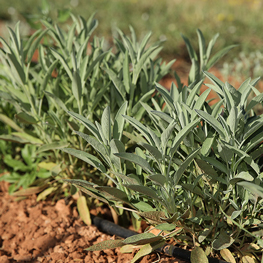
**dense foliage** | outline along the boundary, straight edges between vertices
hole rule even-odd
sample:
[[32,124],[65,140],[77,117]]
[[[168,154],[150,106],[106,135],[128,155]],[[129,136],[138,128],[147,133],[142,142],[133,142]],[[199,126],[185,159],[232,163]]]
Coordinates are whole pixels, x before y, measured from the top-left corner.
[[[38,201],[49,195],[55,197],[69,194],[68,183],[72,184],[71,193],[75,193],[77,188],[90,196],[108,204],[116,217],[128,210],[136,228],[142,218],[161,231],[158,236],[146,233],[121,241],[117,240],[99,244],[87,250],[94,250],[120,246],[133,245],[141,247],[133,262],[164,244],[167,239],[175,238],[180,243],[195,247],[204,247],[207,255],[219,251],[225,260],[235,262],[233,255],[244,261],[256,262],[263,250],[262,217],[263,187],[260,157],[263,153],[262,140],[263,117],[255,114],[254,107],[263,101],[263,96],[255,87],[259,79],[248,79],[237,89],[228,83],[224,83],[207,71],[234,46],[229,46],[212,55],[212,51],[219,34],[213,37],[207,47],[202,32],[197,29],[199,56],[195,51],[189,39],[183,36],[192,64],[186,86],[175,73],[176,84],[172,83],[169,91],[158,83],[169,71],[174,60],[167,64],[157,56],[161,50],[160,43],[149,44],[150,32],[138,42],[134,30],[130,27],[131,37],[127,36],[119,29],[112,48],[105,47],[103,38],[92,35],[98,23],[93,16],[87,21],[81,17],[72,16],[72,22],[64,29],[50,21],[42,20],[43,29],[38,30],[28,38],[21,38],[18,23],[15,30],[9,29],[10,36],[9,41],[0,38],[3,47],[0,51],[1,68],[0,73],[0,118],[1,122],[0,149],[7,172],[0,178],[11,183],[10,192],[20,196],[39,192]],[[207,98],[212,89],[221,99],[211,106]],[[78,202],[82,206],[86,201],[82,196]],[[208,87],[202,94],[200,90],[204,84]],[[206,76],[211,82],[204,83]],[[21,185],[25,189],[17,191]],[[254,93],[253,99],[247,100]]]

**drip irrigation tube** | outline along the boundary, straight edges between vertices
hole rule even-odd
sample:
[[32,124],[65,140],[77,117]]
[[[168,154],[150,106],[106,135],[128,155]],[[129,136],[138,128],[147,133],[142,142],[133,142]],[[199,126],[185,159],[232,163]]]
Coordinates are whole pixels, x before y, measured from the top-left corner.
[[[114,235],[118,236],[122,238],[125,238],[138,234],[137,232],[130,230],[115,224],[114,223],[104,219],[91,215],[91,219],[93,224],[101,231],[110,235]],[[187,250],[182,249],[169,244],[165,244],[165,245],[157,250],[156,251],[164,253],[167,256],[172,256],[190,262],[190,256],[191,252]],[[209,263],[228,263],[225,261],[220,260],[214,258],[208,257]]]

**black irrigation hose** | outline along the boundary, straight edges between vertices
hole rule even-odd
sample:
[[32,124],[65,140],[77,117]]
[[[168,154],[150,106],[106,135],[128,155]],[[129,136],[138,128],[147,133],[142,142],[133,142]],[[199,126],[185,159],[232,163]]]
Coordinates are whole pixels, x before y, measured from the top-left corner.
[[[114,223],[104,219],[91,215],[91,219],[93,224],[101,231],[110,235],[115,235],[120,237],[125,238],[138,234],[137,232],[130,230],[115,224]],[[182,249],[169,244],[165,244],[163,247],[158,249],[157,251],[163,253],[168,256],[172,256],[190,262],[190,256],[191,252],[187,250]],[[225,261],[220,260],[214,258],[208,257],[209,263],[228,263]]]

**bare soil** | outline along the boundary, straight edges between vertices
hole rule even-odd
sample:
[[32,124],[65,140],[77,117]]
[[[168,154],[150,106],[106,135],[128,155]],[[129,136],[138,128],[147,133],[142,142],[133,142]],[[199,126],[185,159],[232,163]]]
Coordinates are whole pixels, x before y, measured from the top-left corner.
[[[88,226],[83,223],[78,214],[76,206],[64,199],[59,200],[55,204],[51,201],[46,201],[36,202],[36,196],[31,196],[30,198],[19,201],[15,201],[14,197],[9,195],[7,191],[9,185],[4,182],[0,182],[0,263],[9,263],[17,262],[21,263],[28,262],[55,263],[59,262],[106,263],[126,263],[131,261],[134,255],[135,251],[131,254],[122,254],[118,248],[116,249],[93,252],[88,252],[83,249],[104,240],[115,239],[116,237],[107,235],[101,232],[94,226]],[[183,261],[154,253],[137,261],[143,263],[154,262],[160,258],[159,262],[166,263],[183,263]]]

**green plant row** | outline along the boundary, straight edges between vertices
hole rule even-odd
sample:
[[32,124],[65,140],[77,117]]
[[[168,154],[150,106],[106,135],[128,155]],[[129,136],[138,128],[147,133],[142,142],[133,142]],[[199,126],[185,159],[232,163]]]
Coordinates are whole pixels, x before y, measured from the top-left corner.
[[[263,101],[263,96],[255,87],[259,79],[247,79],[237,90],[228,83],[224,83],[207,71],[234,46],[229,46],[211,56],[218,34],[213,37],[207,47],[202,32],[197,30],[199,50],[198,56],[193,48],[190,40],[183,36],[192,64],[187,85],[183,85],[175,72],[176,84],[172,83],[169,91],[157,83],[168,72],[174,60],[167,64],[157,57],[161,49],[160,43],[149,45],[150,32],[139,42],[132,27],[130,38],[120,31],[113,49],[105,49],[103,39],[92,35],[98,23],[93,16],[87,21],[72,15],[72,22],[65,31],[57,25],[43,20],[44,30],[39,30],[27,39],[21,39],[18,24],[14,30],[10,29],[10,41],[2,40],[0,82],[1,107],[0,119],[4,124],[0,147],[5,165],[14,168],[12,172],[6,174],[0,179],[14,183],[10,191],[15,191],[21,186],[30,188],[18,191],[16,195],[39,193],[38,200],[54,195],[68,194],[67,182],[72,184],[71,193],[75,193],[77,188],[89,196],[109,205],[116,216],[128,211],[135,227],[144,219],[161,232],[157,235],[147,232],[125,240],[108,241],[87,250],[97,250],[122,246],[122,252],[130,251],[131,245],[140,248],[133,262],[164,244],[167,240],[174,238],[180,244],[195,247],[192,262],[209,262],[205,256],[219,252],[226,261],[236,262],[234,256],[244,262],[258,262],[263,251],[262,216],[263,188],[260,158],[263,153],[262,143],[263,115],[256,116],[253,108]],[[27,145],[21,150],[22,159],[10,152],[9,141]],[[212,89],[221,99],[211,107],[207,98]],[[207,90],[200,94],[206,76],[210,81]],[[251,93],[256,95],[251,101],[246,100]],[[32,61],[37,50],[38,60]]]
[[[0,118],[2,122],[0,139],[24,144],[37,145],[36,154],[44,154],[45,162],[40,164],[50,171],[50,177],[65,169],[70,165],[74,166],[75,173],[82,178],[77,169],[81,169],[81,165],[77,164],[77,160],[60,152],[60,149],[69,145],[84,150],[83,140],[71,133],[75,130],[84,131],[73,118],[68,118],[67,110],[75,111],[86,116],[92,122],[100,121],[104,107],[107,103],[111,108],[111,115],[115,116],[118,109],[125,101],[129,101],[128,114],[140,120],[144,114],[144,110],[139,109],[141,101],[147,103],[154,92],[154,83],[159,81],[169,70],[174,61],[167,64],[160,59],[156,57],[162,48],[159,43],[148,45],[151,33],[147,34],[141,42],[137,41],[135,33],[131,27],[131,39],[119,31],[119,38],[115,39],[114,50],[104,48],[104,40],[92,34],[98,24],[97,20],[93,16],[87,21],[81,17],[77,18],[72,15],[71,25],[65,30],[45,20],[41,21],[44,28],[36,31],[31,37],[21,39],[18,23],[14,31],[9,27],[10,36],[9,43],[2,38],[0,40],[3,46],[0,53],[1,66],[0,77],[1,110]],[[1,178],[10,182],[16,182],[19,176],[12,173]],[[13,164],[4,157],[3,163],[13,166]],[[21,186],[26,187],[31,183],[25,181]],[[12,190],[18,189],[20,182]],[[37,62],[33,59],[38,54]],[[67,173],[67,178],[71,175]]]

